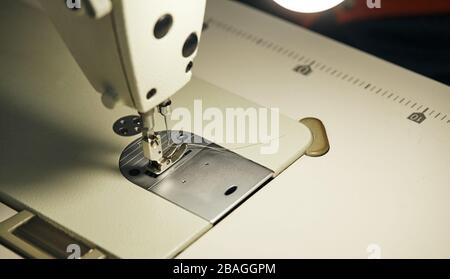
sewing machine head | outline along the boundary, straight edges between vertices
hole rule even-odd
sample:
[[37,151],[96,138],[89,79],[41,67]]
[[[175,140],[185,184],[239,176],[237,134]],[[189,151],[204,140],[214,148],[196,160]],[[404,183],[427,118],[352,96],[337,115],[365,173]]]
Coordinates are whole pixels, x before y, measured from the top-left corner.
[[102,94],[102,100],[105,106],[112,108],[119,102],[136,109],[142,117],[143,129],[143,145],[144,153],[155,171],[162,172],[177,160],[165,157],[160,137],[155,134],[154,127],[155,112],[159,112],[166,118],[170,112],[170,98],[192,78],[191,70],[201,34],[206,0],[186,0],[182,1],[172,0],[163,1],[153,0],[135,0],[131,1],[111,0],[91,1],[93,0],[77,1],[71,0],[54,2],[45,0],[40,2],[47,12],[85,75],[96,90]]

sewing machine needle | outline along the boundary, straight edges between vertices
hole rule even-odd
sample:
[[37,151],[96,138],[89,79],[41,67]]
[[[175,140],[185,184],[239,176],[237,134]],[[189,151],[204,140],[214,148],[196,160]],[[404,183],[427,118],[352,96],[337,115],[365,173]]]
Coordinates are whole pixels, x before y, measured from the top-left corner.
[[171,143],[171,131],[169,129],[167,116],[165,114],[164,116],[165,128],[167,133],[168,139],[168,144],[170,147]]

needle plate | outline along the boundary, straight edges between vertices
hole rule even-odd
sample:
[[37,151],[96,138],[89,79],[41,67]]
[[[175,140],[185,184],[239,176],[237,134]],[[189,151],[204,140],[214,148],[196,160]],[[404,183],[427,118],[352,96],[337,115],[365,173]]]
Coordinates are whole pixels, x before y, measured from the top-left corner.
[[[172,131],[172,138],[178,137],[178,141],[189,144],[184,157],[163,174],[156,176],[147,167],[148,162],[143,155],[140,139],[136,140],[126,147],[121,156],[119,165],[122,173],[129,181],[174,203],[212,223],[216,222],[230,211],[244,199],[256,190],[273,176],[272,171],[237,154],[220,146],[205,140],[193,134],[176,131]],[[166,146],[168,132],[160,132],[163,144]]]

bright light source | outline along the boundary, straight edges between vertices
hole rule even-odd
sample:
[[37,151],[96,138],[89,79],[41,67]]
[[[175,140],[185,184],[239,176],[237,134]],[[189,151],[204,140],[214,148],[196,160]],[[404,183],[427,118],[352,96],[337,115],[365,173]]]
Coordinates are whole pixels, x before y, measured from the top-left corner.
[[297,12],[308,13],[314,13],[323,11],[331,8],[336,6],[345,0],[273,0],[278,4],[282,6],[287,9]]

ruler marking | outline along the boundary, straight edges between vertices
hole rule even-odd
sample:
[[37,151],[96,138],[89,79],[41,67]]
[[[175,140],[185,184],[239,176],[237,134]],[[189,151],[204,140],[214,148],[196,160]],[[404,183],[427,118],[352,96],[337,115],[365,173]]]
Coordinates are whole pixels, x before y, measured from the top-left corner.
[[[258,45],[272,50],[280,54],[301,62],[305,59],[305,55],[299,58],[300,54],[296,52],[277,44],[259,37],[235,27],[229,24],[218,21],[210,17],[206,22],[207,23],[235,35],[240,38],[250,41]],[[364,89],[372,92],[376,90],[376,94],[382,93],[383,89],[369,83],[360,80],[360,79],[328,66],[325,72],[334,75],[337,73],[336,77],[344,81],[351,82],[355,85],[360,82],[357,86],[361,87],[365,85]],[[313,60],[310,66],[322,71],[327,67],[325,64],[317,63]],[[402,97],[386,90],[382,95],[383,97],[390,93],[386,98],[390,99],[394,96],[396,97],[392,100],[395,101]],[[448,115],[439,112],[433,117],[442,121],[448,118]],[[407,106],[409,105],[414,101],[403,98],[398,103]],[[421,105],[417,107],[418,103],[416,101],[411,107],[411,109],[418,108],[415,110],[419,111],[425,106]],[[428,115],[432,116],[437,112],[433,109]],[[308,64],[311,58],[307,58],[304,64]],[[430,108],[426,108],[423,112],[424,113],[428,112]],[[446,123],[450,123],[450,119],[448,119]]]

